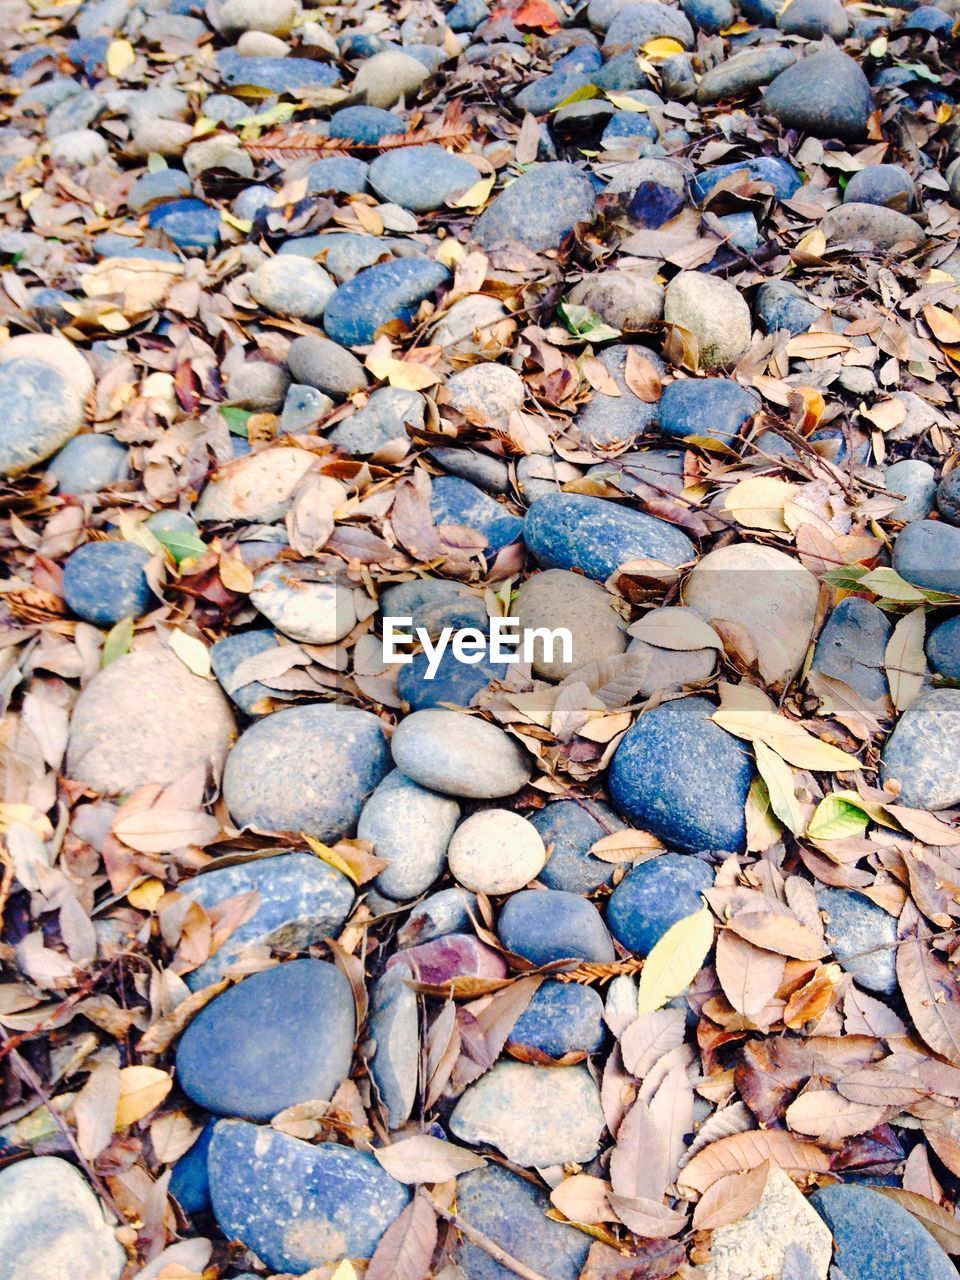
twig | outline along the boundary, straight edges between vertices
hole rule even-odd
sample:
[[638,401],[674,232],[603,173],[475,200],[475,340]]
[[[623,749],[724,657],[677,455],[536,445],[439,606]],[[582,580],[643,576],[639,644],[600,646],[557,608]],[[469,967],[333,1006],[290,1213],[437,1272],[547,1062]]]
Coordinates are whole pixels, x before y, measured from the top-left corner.
[[439,1217],[455,1226],[460,1233],[501,1265],[506,1267],[522,1280],[547,1280],[542,1274],[533,1270],[507,1252],[474,1227],[467,1223],[455,1213],[443,1207],[431,1196],[421,1189],[421,1194]]

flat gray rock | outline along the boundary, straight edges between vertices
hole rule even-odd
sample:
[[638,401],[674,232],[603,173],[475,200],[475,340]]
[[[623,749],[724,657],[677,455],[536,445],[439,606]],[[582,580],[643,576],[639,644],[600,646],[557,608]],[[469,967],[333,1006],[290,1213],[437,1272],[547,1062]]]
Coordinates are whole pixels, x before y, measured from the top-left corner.
[[70,382],[52,366],[30,358],[19,358],[0,365],[0,419],[5,424],[0,441],[0,475],[15,476],[50,457],[77,433],[83,421],[83,402]]
[[900,802],[912,807],[934,811],[952,807],[960,802],[960,690],[956,689],[927,690],[903,713],[883,750],[881,775],[884,782],[897,781],[901,785]]
[[381,782],[365,804],[357,828],[358,838],[370,842],[377,857],[388,859],[391,865],[376,877],[375,883],[380,892],[397,901],[406,901],[415,898],[429,888],[442,872],[449,842],[460,815],[460,807],[454,799],[419,786],[399,770],[394,770]]
[[533,761],[522,745],[500,728],[477,717],[439,708],[430,708],[408,715],[398,726],[391,741],[394,761],[400,770],[423,787],[448,795],[474,799],[491,799],[515,794],[530,780]]

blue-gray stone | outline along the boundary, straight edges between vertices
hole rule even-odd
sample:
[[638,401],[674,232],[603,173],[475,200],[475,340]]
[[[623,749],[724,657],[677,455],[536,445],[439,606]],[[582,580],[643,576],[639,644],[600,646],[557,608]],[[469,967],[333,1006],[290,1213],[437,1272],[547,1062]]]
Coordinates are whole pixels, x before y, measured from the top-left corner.
[[591,72],[580,69],[556,70],[525,85],[515,97],[514,102],[517,108],[537,116],[543,115],[555,109],[576,91],[593,83],[594,78]]
[[[422,611],[432,609],[438,605],[447,605],[469,598],[462,584],[450,580],[425,577],[414,577],[407,581],[385,587],[380,594],[380,612],[383,617],[412,617],[416,626],[417,615]],[[484,608],[481,619],[488,617]]]
[[648,87],[650,82],[645,73],[640,69],[637,58],[633,52],[628,51],[609,58],[601,68],[592,73],[591,80],[599,88],[605,91],[612,90],[629,91]]
[[470,482],[457,477],[441,476],[433,480],[431,495],[431,512],[436,523],[467,526],[483,535],[488,542],[484,554],[489,558],[506,546],[519,540],[523,535],[524,521]]
[[843,202],[878,204],[903,212],[909,212],[914,203],[915,191],[913,180],[901,166],[893,164],[878,164],[862,169],[851,176],[844,190]]
[[460,196],[480,179],[479,171],[466,160],[435,144],[399,148],[382,154],[370,165],[369,182],[372,189],[385,199],[416,213],[426,213],[442,208],[447,202]]
[[953,524],[960,523],[960,468],[955,468],[942,477],[936,491],[936,505],[941,515]]
[[904,21],[901,29],[905,31],[913,31],[945,36],[950,36],[953,31],[955,19],[951,14],[936,6],[930,5],[921,5],[908,14]]
[[[611,148],[624,139],[640,137],[656,140],[658,136],[656,127],[647,113],[616,111],[601,135],[601,146]],[[682,200],[673,193],[663,188],[657,188],[657,195],[660,201],[655,212],[650,208],[651,201],[646,191],[637,193],[631,206],[631,216],[643,225],[654,227],[662,225],[682,207]],[[661,207],[665,195],[666,208]],[[637,212],[632,212],[636,205]]]
[[844,682],[869,701],[884,699],[888,691],[884,662],[886,646],[892,631],[892,624],[878,607],[862,598],[849,596],[841,601],[832,612],[818,640],[811,669]]
[[527,171],[505,188],[480,217],[474,226],[474,237],[481,246],[488,247],[505,240],[515,240],[535,251],[558,248],[570,233],[581,223],[592,223],[596,216],[596,191],[588,176],[569,162],[554,162],[539,165]]
[[[621,393],[618,397],[595,390],[587,404],[580,409],[576,419],[576,426],[581,440],[587,448],[597,445],[619,445],[629,443],[653,425],[657,416],[657,405],[640,399],[627,385],[625,374],[627,358],[632,347],[619,343],[602,350],[599,358]],[[633,348],[652,364],[659,375],[667,372],[659,356],[645,348]]]
[[327,438],[351,455],[370,455],[393,440],[408,438],[407,426],[422,428],[424,424],[425,400],[421,393],[394,387],[381,387],[371,393],[367,404],[329,431]]
[[894,463],[884,469],[884,482],[889,494],[902,496],[902,501],[889,514],[889,518],[908,522],[923,520],[928,516],[933,506],[937,485],[935,469],[927,462],[915,459],[905,459]]
[[375,856],[389,860],[390,865],[376,877],[375,884],[381,893],[395,900],[408,901],[420,895],[439,877],[445,865],[447,847],[460,815],[460,808],[456,800],[421,787],[398,770],[394,770],[385,777],[364,805],[357,828],[358,838],[372,844]]
[[105,74],[107,51],[110,41],[107,36],[92,36],[69,41],[67,45],[67,56],[74,66],[83,70],[86,75],[92,78],[99,78]]
[[251,114],[251,106],[240,99],[231,95],[223,94],[212,94],[203,100],[203,113],[206,118],[218,123],[222,123],[232,126],[237,124],[243,119]]
[[41,288],[31,292],[29,300],[30,313],[40,324],[49,329],[59,329],[70,323],[72,318],[63,304],[74,302],[73,296],[65,290],[57,288]]
[[366,163],[354,157],[346,156],[331,156],[316,161],[310,165],[306,172],[307,190],[308,195],[329,193],[358,194],[366,191],[369,167]]
[[457,886],[441,890],[429,896],[414,907],[396,936],[398,949],[404,949],[454,933],[469,932],[473,926],[472,921],[478,919],[476,896],[461,887]]
[[779,74],[764,93],[762,103],[764,113],[775,117],[783,126],[827,138],[835,137],[847,141],[857,141],[865,136],[869,117],[875,106],[869,83],[859,63],[834,47],[807,56]]
[[627,451],[606,462],[595,464],[587,473],[589,477],[600,479],[630,494],[643,494],[651,488],[657,496],[681,493],[685,486],[684,469],[684,454],[678,451],[656,450]]
[[301,1101],[329,1099],[350,1071],[356,1018],[353,995],[348,981],[332,963],[303,958],[253,974],[206,1005],[187,1027],[176,1050],[177,1082],[189,1098],[214,1114],[269,1120],[280,1111]]
[[605,55],[610,56],[628,51],[636,53],[650,40],[663,37],[671,38],[677,41],[685,48],[692,48],[696,42],[693,29],[682,11],[660,3],[652,3],[642,0],[638,3],[631,3],[617,12],[607,30],[602,48]]
[[870,900],[853,890],[817,886],[817,904],[825,916],[825,938],[840,964],[860,985],[880,994],[891,995],[897,990],[896,958],[897,919]]
[[397,687],[400,697],[415,710],[448,704],[469,708],[475,695],[488,688],[492,681],[505,679],[509,672],[509,665],[504,662],[494,662],[487,652],[479,663],[465,664],[448,648],[440,659],[433,676],[428,676],[429,659],[425,653],[414,654],[411,662],[400,669]]
[[903,579],[918,587],[938,592],[960,595],[960,529],[943,521],[919,520],[907,524],[896,537],[892,558],[892,566]]
[[325,842],[353,834],[364,802],[389,770],[389,751],[377,716],[340,704],[312,704],[272,713],[247,728],[229,754],[224,772],[223,797],[237,826],[253,826],[266,832],[307,832]]
[[273,697],[283,701],[294,700],[296,695],[272,689],[258,681],[253,680],[233,688],[233,676],[237,669],[245,660],[263,652],[280,647],[280,642],[272,630],[253,630],[230,635],[215,643],[210,650],[211,665],[214,673],[228,695],[235,704],[248,715],[256,715],[255,705],[262,700]]
[[595,857],[590,852],[591,847],[606,835],[623,829],[624,823],[605,805],[596,801],[580,803],[573,800],[560,800],[545,806],[529,818],[548,848],[552,848],[546,864],[538,877],[548,888],[586,895],[611,880],[617,865]]
[[744,807],[754,770],[746,745],[708,719],[716,708],[703,697],[688,697],[665,703],[643,714],[617,747],[608,775],[608,790],[615,807],[636,827],[649,831],[674,848],[693,853],[705,850],[743,851],[746,838]]
[[79,394],[63,375],[49,364],[30,358],[19,357],[0,365],[0,420],[4,424],[0,439],[0,474],[7,476],[17,475],[49,457],[73,437],[83,421],[83,407]]
[[[458,1214],[467,1223],[510,1255],[550,1280],[578,1280],[586,1260],[591,1240],[583,1232],[545,1217],[550,1205],[547,1193],[537,1185],[494,1163],[458,1178],[457,1193]],[[464,1237],[459,1247],[459,1262],[469,1280],[515,1280],[515,1273]]]
[[823,314],[822,309],[807,298],[799,288],[788,281],[777,280],[764,283],[757,292],[756,315],[768,334],[784,329],[793,334],[805,333]]
[[386,51],[392,46],[381,37],[373,33],[355,32],[348,32],[337,37],[337,43],[341,58],[349,60],[359,60],[369,58],[380,52]]
[[320,259],[327,270],[339,282],[351,278],[364,268],[373,265],[390,253],[390,242],[376,236],[347,232],[330,232],[287,240],[278,249],[279,254],[293,254]]
[[536,1060],[541,1056],[559,1060],[569,1054],[583,1055],[597,1052],[604,1044],[603,1001],[594,989],[577,984],[548,981],[540,986],[512,1029],[508,1039],[508,1051],[525,1060]]
[[783,8],[778,16],[777,25],[786,34],[802,36],[812,40],[828,37],[834,40],[842,40],[849,30],[850,18],[839,0],[797,0]]
[[465,450],[461,448],[440,446],[429,450],[428,456],[449,473],[471,482],[490,493],[505,494],[511,492],[510,469],[505,462],[488,454],[473,450]]
[[279,94],[306,87],[330,88],[340,80],[340,74],[336,68],[311,59],[290,57],[242,57],[232,48],[221,49],[216,58],[223,84],[230,87],[253,85]]
[[299,383],[313,387],[338,400],[345,399],[353,393],[367,385],[367,374],[361,362],[349,351],[326,338],[312,335],[295,338],[288,349],[287,364],[293,378]]
[[229,867],[213,867],[178,887],[178,891],[208,911],[225,899],[254,891],[259,897],[253,916],[237,927],[207,961],[185,977],[192,991],[219,980],[227,969],[249,947],[271,947],[284,952],[301,952],[327,937],[336,936],[353,907],[354,889],[346,877],[310,853],[294,852],[242,862]]
[[330,397],[313,387],[299,383],[291,383],[287,390],[279,425],[279,432],[286,433],[311,432],[315,430],[322,419],[334,409],[334,403]]
[[207,1160],[216,1120],[212,1117],[206,1123],[191,1148],[174,1164],[168,1188],[170,1194],[187,1215],[206,1213],[211,1209],[210,1191]]
[[231,212],[234,217],[253,222],[270,207],[276,193],[270,187],[263,185],[252,185],[242,190],[234,199]]
[[666,853],[634,867],[617,886],[608,902],[606,915],[608,927],[613,935],[624,947],[640,956],[647,956],[670,927],[701,909],[703,892],[713,885],[714,875],[709,865],[688,853]]
[[184,252],[204,252],[215,247],[219,241],[221,222],[219,210],[200,200],[189,198],[171,201],[157,206],[149,213],[149,225],[160,230]]
[[170,168],[165,168],[146,173],[135,182],[127,198],[128,208],[137,213],[148,212],[157,206],[171,201],[189,197],[192,191],[191,177],[181,170]]
[[410,1200],[410,1191],[387,1174],[371,1154],[330,1142],[313,1145],[274,1130],[234,1120],[217,1123],[208,1158],[212,1201],[216,1218],[226,1238],[240,1240],[273,1271],[298,1274],[346,1258],[370,1258],[380,1238]]
[[489,15],[489,7],[486,0],[457,0],[456,4],[449,10],[446,16],[446,22],[450,30],[458,33],[471,32],[485,21]]
[[130,473],[128,449],[111,436],[104,434],[88,434],[72,438],[52,459],[46,471],[56,480],[60,494],[75,494],[94,493],[127,479]]
[[378,107],[359,105],[340,109],[332,115],[329,124],[329,136],[350,139],[360,143],[375,145],[385,136],[405,133],[408,129],[407,123],[400,116]]
[[540,566],[547,568],[581,569],[587,576],[603,582],[622,564],[637,558],[648,558],[676,567],[695,559],[695,549],[689,538],[677,528],[653,517],[606,500],[582,495],[559,493],[540,497],[530,506],[525,520],[524,540]]
[[389,969],[371,988],[367,1054],[370,1071],[386,1110],[390,1129],[400,1128],[409,1118],[417,1096],[421,1052],[418,996],[409,984],[415,975],[406,964],[397,964]]
[[960,802],[960,689],[944,688],[923,692],[902,715],[883,750],[881,776],[884,782],[895,780],[901,784],[899,802],[912,807],[934,811],[952,807]]
[[543,890],[529,889],[515,893],[509,898],[501,911],[497,926],[500,939],[504,947],[536,965],[542,965],[561,960],[570,960],[607,963],[615,959],[613,944],[602,918],[593,903],[577,894],[559,890]]
[[732,379],[716,377],[701,379],[676,379],[665,387],[658,406],[659,425],[665,434],[680,439],[690,436],[714,438],[729,442],[735,438],[743,427],[759,409],[760,405],[755,395]]
[[956,1269],[942,1248],[916,1217],[895,1201],[866,1187],[845,1183],[826,1187],[814,1193],[809,1202],[829,1226],[834,1238],[836,1263],[848,1280],[926,1280],[956,1280]]
[[926,651],[929,662],[940,675],[951,681],[960,681],[960,615],[956,615],[937,625],[930,634],[926,644]]
[[99,541],[83,544],[68,557],[63,569],[63,595],[72,613],[95,626],[111,626],[127,617],[139,617],[158,602],[143,570],[151,557],[144,549],[131,543],[112,541]]
[[746,49],[717,64],[705,73],[697,85],[695,94],[697,103],[701,105],[709,105],[724,99],[744,97],[760,87],[767,84],[780,73],[796,61],[795,51],[776,45],[761,45]]
[[870,438],[843,425],[831,425],[815,430],[808,439],[815,446],[822,446],[816,449],[820,455],[837,464],[850,460],[855,465],[868,465],[871,454]]
[[399,319],[407,325],[411,322],[421,302],[448,280],[451,273],[442,264],[428,259],[407,258],[375,265],[362,271],[338,288],[327,305],[324,316],[324,328],[329,337],[345,346],[365,345],[373,342],[378,328],[392,320]]
[[490,799],[513,795],[528,782],[532,771],[530,754],[514,738],[492,723],[449,709],[430,708],[407,715],[400,723],[390,741],[396,766],[420,785],[447,795],[477,799]]
[[682,0],[681,6],[686,16],[695,27],[710,34],[716,34],[733,24],[735,14],[731,0]]
[[802,186],[803,180],[795,168],[787,162],[777,157],[760,156],[711,167],[700,173],[693,181],[691,189],[696,200],[703,201],[718,183],[737,173],[745,171],[750,182],[767,184],[773,187],[776,197],[780,200],[790,199]]
[[782,0],[741,0],[741,6],[744,15],[747,20],[762,27],[771,27],[775,26],[777,14],[782,6]]

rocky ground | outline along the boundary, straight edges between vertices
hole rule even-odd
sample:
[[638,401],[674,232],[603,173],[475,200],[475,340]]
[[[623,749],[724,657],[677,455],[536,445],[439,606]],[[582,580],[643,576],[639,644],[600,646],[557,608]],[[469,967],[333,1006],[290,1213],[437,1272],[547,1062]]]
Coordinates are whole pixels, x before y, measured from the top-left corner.
[[[0,132],[1,773],[0,1276],[7,1280],[205,1280],[304,1273],[317,1280],[952,1280],[959,1252],[960,1136],[960,474],[955,400],[960,372],[960,177],[954,8],[766,0],[615,0],[299,5],[298,0],[7,0],[2,11],[6,101]],[[478,661],[384,661],[383,620],[401,616],[422,628],[426,650],[444,627],[479,629]],[[573,650],[505,664],[482,637],[498,617],[572,632]]]

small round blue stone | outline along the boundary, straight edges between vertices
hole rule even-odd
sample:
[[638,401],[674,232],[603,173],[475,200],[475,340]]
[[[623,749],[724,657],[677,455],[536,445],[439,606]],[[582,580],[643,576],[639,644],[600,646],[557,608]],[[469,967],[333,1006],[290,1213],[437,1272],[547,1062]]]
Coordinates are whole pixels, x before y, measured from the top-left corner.
[[537,965],[542,965],[565,959],[602,963],[612,962],[615,958],[613,943],[598,911],[590,901],[576,894],[557,890],[523,890],[510,897],[500,914],[498,925],[500,940],[507,949]]
[[323,319],[324,329],[329,337],[344,346],[366,345],[374,341],[377,329],[395,318],[409,325],[422,301],[449,279],[449,271],[442,264],[428,259],[407,258],[376,265],[361,271],[350,280],[340,285],[326,306]]
[[619,884],[609,899],[606,916],[608,926],[614,937],[626,948],[640,956],[646,956],[671,926],[702,908],[701,893],[713,883],[713,873],[708,865],[690,854],[668,853],[636,866]]
[[72,614],[96,626],[112,626],[126,617],[139,617],[157,602],[144,571],[151,557],[145,550],[131,543],[103,541],[84,544],[73,552],[65,563],[63,574],[63,594]]

